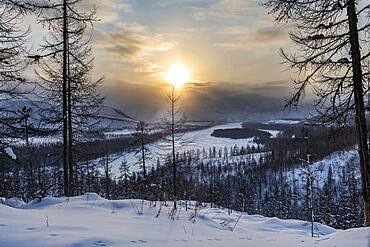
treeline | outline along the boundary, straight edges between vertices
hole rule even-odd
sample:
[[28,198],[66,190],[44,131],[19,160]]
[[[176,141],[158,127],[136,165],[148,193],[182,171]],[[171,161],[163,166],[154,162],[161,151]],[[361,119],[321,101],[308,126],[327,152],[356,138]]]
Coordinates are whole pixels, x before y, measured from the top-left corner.
[[[284,219],[299,219],[309,221],[311,216],[311,211],[308,205],[310,199],[308,195],[309,186],[303,165],[292,167],[277,167],[271,159],[271,153],[267,152],[246,154],[242,159],[235,157],[209,159],[205,162],[196,154],[190,152],[178,156],[179,171],[178,176],[178,198],[185,201],[194,200],[204,202],[209,202],[216,207],[222,207],[245,212],[249,214],[259,214],[271,217],[278,217]],[[314,171],[314,176],[322,177],[322,180],[314,179],[314,189],[312,193],[314,218],[315,222],[320,222],[336,228],[344,229],[362,226],[364,217],[360,183],[358,179],[359,174],[358,159],[348,160],[342,167],[330,160],[323,168]],[[171,200],[172,188],[171,162],[169,158],[164,164],[157,163],[156,167],[151,170],[145,182],[140,175],[135,173],[127,177],[123,176],[116,180],[112,180],[112,186],[117,193],[114,198],[145,198],[151,200]],[[144,186],[149,183],[149,187]]]
[[[179,197],[183,200],[193,200],[205,202],[210,202],[216,207],[223,207],[240,211],[244,211],[250,214],[259,214],[271,217],[278,217],[284,219],[299,219],[309,221],[311,216],[309,205],[307,178],[303,175],[300,169],[272,169],[268,161],[263,161],[263,167],[259,166],[257,160],[234,161],[209,163],[197,162],[188,157],[181,167],[179,174]],[[361,197],[361,188],[358,179],[359,172],[358,167],[348,164],[343,168],[328,165],[328,169],[321,171],[326,179],[314,182],[315,188],[313,192],[313,202],[314,220],[336,228],[346,229],[363,226],[363,209]],[[148,192],[136,191],[141,182],[135,175],[128,181],[119,179],[115,185],[119,191],[124,191],[125,185],[129,184],[128,194],[117,194],[118,198],[142,198],[146,193],[149,200],[171,200],[166,195],[171,195],[171,166],[167,164],[150,173],[148,181],[152,186]],[[333,168],[336,174],[341,174],[337,177],[333,178]]]

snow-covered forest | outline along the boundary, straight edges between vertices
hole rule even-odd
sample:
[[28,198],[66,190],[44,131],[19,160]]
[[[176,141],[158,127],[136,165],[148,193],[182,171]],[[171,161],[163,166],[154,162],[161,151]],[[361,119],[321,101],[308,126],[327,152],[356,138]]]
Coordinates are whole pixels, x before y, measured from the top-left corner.
[[[370,166],[368,125],[370,62],[370,4],[364,0],[267,0],[259,2],[236,0],[214,0],[184,1],[154,0],[150,2],[123,0],[0,0],[0,246],[225,246],[370,246]],[[278,63],[272,55],[276,44],[284,46],[280,54],[289,72],[276,72],[274,65],[266,74],[267,63]],[[242,27],[243,18],[253,12],[257,20],[249,20]],[[293,78],[294,85],[286,84],[287,77]],[[258,78],[267,78],[271,81],[262,84]],[[163,35],[162,30],[170,30],[169,35]],[[178,47],[189,42],[187,49]],[[190,54],[197,54],[198,59],[191,58]]]

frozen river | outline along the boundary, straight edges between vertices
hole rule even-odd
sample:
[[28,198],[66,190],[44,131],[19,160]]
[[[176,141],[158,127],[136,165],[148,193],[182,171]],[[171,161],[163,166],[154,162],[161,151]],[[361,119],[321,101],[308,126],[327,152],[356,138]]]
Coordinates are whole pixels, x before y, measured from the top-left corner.
[[[217,151],[218,149],[226,147],[229,149],[236,145],[240,147],[249,145],[250,146],[257,145],[253,142],[253,138],[241,139],[235,139],[215,137],[211,136],[211,135],[215,129],[222,129],[241,128],[241,123],[229,123],[227,124],[219,125],[204,129],[200,130],[192,131],[187,132],[181,135],[176,143],[177,149],[176,151],[180,153],[189,150],[195,150],[197,149],[202,150],[203,148],[207,149],[215,147]],[[164,140],[159,140],[147,145],[150,150],[152,154],[152,158],[148,162],[148,167],[150,167],[156,163],[158,157],[162,159],[171,152],[171,147],[169,141],[162,139]],[[131,170],[135,171],[141,168],[133,165],[136,161],[135,152],[128,152],[121,157],[117,159],[111,163],[112,173],[118,174],[120,165],[125,159],[131,166]]]

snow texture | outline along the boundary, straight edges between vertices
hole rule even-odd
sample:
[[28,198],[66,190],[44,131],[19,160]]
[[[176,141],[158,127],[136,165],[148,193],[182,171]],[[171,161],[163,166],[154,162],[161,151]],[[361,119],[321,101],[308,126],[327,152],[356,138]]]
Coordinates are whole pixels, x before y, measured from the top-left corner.
[[280,120],[270,120],[266,122],[263,123],[265,124],[298,124],[302,122],[301,120],[286,120],[282,119]]
[[277,247],[304,246],[328,246],[345,247],[349,246],[364,247],[369,247],[370,228],[361,228],[342,231],[318,224],[321,233],[320,237],[310,238],[310,225],[305,222],[296,220],[281,220],[277,218],[269,218],[257,215],[248,215],[235,212],[228,216],[226,209],[212,208],[203,208],[199,210],[197,216],[189,220],[194,213],[194,208],[191,204],[189,211],[185,211],[184,204],[178,211],[174,220],[168,217],[170,206],[163,206],[160,216],[156,218],[159,207],[159,203],[154,207],[149,208],[149,202],[144,202],[144,214],[137,214],[141,207],[141,200],[123,200],[111,201],[104,199],[93,193],[89,193],[82,196],[70,198],[47,198],[27,204],[19,204],[15,208],[0,204],[0,246],[13,247],[26,246],[31,247],[50,246],[55,247],[76,246],[122,246],[179,247],[190,246],[194,247],[223,246],[237,247],[242,246],[272,246]]
[[[358,151],[355,149],[350,149],[336,152],[329,155],[323,159],[319,161],[315,162],[311,165],[311,169],[314,175],[314,186],[321,189],[328,178],[327,176],[330,168],[332,168],[333,178],[337,183],[341,175],[342,171],[346,166],[360,163],[359,162]],[[302,165],[298,167],[285,172],[284,173],[284,177],[293,184],[295,180],[302,191],[305,184],[305,177],[301,175],[303,174],[305,169]],[[355,178],[360,182],[360,172],[357,166],[355,174]]]
[[11,159],[16,160],[17,158],[13,151],[11,147],[8,147],[4,148],[5,153],[11,158]]

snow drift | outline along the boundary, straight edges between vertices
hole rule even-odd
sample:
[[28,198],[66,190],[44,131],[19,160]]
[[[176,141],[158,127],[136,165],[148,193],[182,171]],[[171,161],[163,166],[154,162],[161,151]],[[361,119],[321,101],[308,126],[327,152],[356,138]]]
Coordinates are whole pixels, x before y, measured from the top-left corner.
[[318,228],[322,235],[315,238],[310,238],[310,226],[306,222],[295,220],[283,220],[255,215],[248,215],[235,212],[229,216],[226,209],[212,208],[203,208],[198,211],[197,215],[193,220],[189,220],[194,213],[194,206],[190,206],[187,212],[183,206],[178,210],[174,221],[167,216],[171,206],[163,205],[160,216],[156,218],[160,205],[158,202],[155,207],[149,207],[150,202],[144,201],[143,214],[137,214],[141,209],[141,200],[107,200],[93,193],[88,193],[82,196],[67,198],[46,198],[26,204],[20,203],[8,203],[13,206],[0,205],[0,246],[8,247],[25,246],[37,247],[44,246],[147,246],[155,247],[170,246],[270,246],[278,247],[295,246],[369,246],[370,228],[361,228],[342,231],[318,224]]

